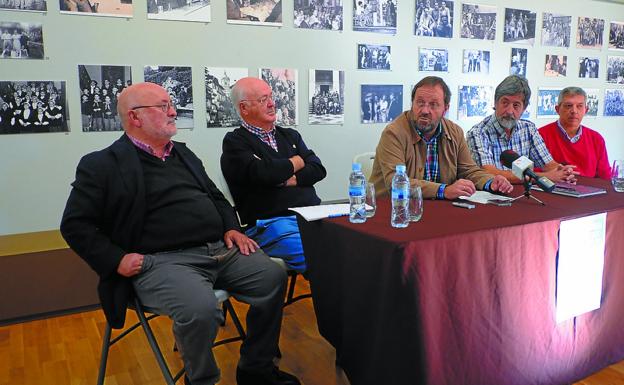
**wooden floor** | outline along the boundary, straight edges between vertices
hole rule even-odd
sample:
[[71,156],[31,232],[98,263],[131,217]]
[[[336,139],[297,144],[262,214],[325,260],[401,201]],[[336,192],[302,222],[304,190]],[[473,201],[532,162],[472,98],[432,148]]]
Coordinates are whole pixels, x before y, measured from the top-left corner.
[[[95,385],[101,345],[101,336],[105,323],[102,311],[89,312],[0,327],[0,384],[23,385]],[[295,374],[307,385],[348,385],[348,381],[340,369],[334,366],[334,349],[319,335],[310,298],[285,307],[281,338],[282,359],[279,367]],[[147,384],[164,384],[161,375],[143,334],[140,330],[127,337],[111,349],[107,373],[106,384],[113,385]],[[235,384],[234,376],[240,342],[215,347],[215,354],[222,370],[222,385]],[[173,369],[181,369],[181,360],[170,348],[173,344],[170,321],[163,316],[151,322],[157,337],[162,347],[167,361]],[[624,360],[575,384],[580,385],[624,385]],[[229,321],[220,333],[220,337],[234,334],[233,324]],[[309,291],[307,282],[298,282],[297,292]],[[238,313],[244,321],[245,306],[235,304]],[[129,312],[129,320],[135,320],[135,316]]]

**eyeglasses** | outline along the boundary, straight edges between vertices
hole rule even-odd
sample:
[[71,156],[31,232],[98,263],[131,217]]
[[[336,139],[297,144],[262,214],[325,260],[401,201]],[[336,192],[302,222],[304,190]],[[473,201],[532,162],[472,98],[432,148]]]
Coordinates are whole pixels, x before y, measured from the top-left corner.
[[441,104],[437,102],[430,102],[428,103],[422,100],[417,100],[416,99],[415,104],[418,108],[423,108],[426,106],[427,106],[432,110],[436,110],[440,108],[441,106]]
[[275,102],[275,98],[272,93],[271,95],[265,95],[257,99],[245,99],[240,101],[243,102],[250,102],[254,101],[259,103],[263,105],[265,105],[268,103],[269,99],[274,102]]
[[131,108],[131,110],[135,110],[145,108],[160,108],[164,114],[168,112],[170,108],[176,109],[174,104],[170,101],[165,104],[150,105],[138,106]]

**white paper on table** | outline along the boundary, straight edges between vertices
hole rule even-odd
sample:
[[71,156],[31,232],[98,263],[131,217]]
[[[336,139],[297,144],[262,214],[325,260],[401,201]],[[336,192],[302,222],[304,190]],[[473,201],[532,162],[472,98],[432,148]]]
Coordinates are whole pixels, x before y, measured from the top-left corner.
[[308,221],[312,221],[327,218],[349,215],[350,208],[348,202],[343,204],[339,204],[321,205],[301,207],[293,208],[289,208],[289,210],[296,212],[306,219]]
[[599,308],[601,303],[603,281],[606,217],[606,213],[593,215],[561,222],[559,234],[559,252],[557,265],[556,312],[556,319],[558,323]]
[[486,191],[476,191],[473,195],[469,196],[460,196],[459,199],[461,199],[476,203],[485,204],[489,204],[488,200],[509,201],[513,199],[511,197],[494,194]]

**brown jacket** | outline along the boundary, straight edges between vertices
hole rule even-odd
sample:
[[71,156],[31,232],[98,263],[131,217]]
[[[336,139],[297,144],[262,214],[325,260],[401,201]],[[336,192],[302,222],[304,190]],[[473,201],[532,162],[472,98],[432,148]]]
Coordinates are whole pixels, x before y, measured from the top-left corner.
[[[400,164],[405,164],[407,174],[410,179],[411,185],[420,185],[422,189],[424,198],[435,199],[440,183],[431,182],[423,180],[426,157],[426,143],[408,123],[409,111],[405,111],[387,126],[382,133],[377,149],[370,181],[375,184],[377,195],[387,194],[391,188],[392,179],[395,173],[395,165]],[[440,171],[440,182],[448,185],[453,183],[458,179],[467,179],[472,181],[478,189],[482,190],[486,182],[494,177],[477,166],[471,156],[461,127],[447,119],[442,118],[442,132],[438,144],[438,151]]]

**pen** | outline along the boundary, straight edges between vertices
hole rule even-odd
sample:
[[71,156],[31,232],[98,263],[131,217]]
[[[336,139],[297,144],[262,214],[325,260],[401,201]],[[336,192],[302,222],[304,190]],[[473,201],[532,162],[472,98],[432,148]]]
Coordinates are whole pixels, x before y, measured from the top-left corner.
[[348,213],[343,213],[339,214],[332,214],[328,215],[327,219],[328,218],[334,218],[348,215]]

